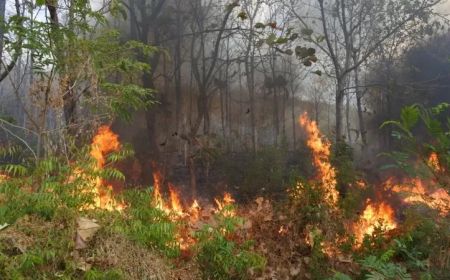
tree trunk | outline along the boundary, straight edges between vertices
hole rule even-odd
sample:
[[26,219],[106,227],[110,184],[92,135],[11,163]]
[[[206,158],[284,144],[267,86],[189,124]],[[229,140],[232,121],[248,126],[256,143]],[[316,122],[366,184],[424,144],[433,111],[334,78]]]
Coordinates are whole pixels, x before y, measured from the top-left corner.
[[[0,19],[3,23],[5,20],[5,16],[6,0],[0,0]],[[0,65],[2,68],[2,64],[3,50],[3,44],[4,30],[2,27],[0,30]]]
[[296,134],[297,120],[295,112],[295,94],[293,90],[292,92],[291,109],[292,124],[293,142],[293,150],[297,149],[296,148]]
[[335,133],[335,137],[336,143],[343,141],[342,134],[343,130],[342,125],[343,117],[342,113],[343,113],[344,91],[344,82],[342,78],[338,78],[337,80],[336,97],[335,103],[336,117],[335,124],[336,122]]

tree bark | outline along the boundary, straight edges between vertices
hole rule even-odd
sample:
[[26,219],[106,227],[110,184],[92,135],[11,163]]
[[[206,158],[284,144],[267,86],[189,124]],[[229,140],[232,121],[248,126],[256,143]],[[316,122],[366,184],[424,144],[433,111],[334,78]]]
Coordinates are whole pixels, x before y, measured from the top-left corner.
[[[6,4],[6,0],[0,0],[0,19],[2,22],[3,24],[5,21],[5,14]],[[4,30],[2,27],[0,30],[0,67],[2,67],[2,63],[3,51],[3,38],[5,34],[4,35]]]
[[359,85],[359,69],[357,68],[356,67],[354,72],[355,78],[355,85],[356,93],[357,109],[359,124],[359,132],[361,136],[362,145],[362,149],[364,150],[367,144],[367,134],[365,126],[362,104],[363,93],[360,88]]

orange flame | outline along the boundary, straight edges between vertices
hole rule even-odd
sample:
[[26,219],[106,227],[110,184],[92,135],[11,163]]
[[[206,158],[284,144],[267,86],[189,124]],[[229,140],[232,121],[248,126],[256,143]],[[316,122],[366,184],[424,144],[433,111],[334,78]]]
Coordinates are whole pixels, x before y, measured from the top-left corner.
[[0,183],[6,182],[9,178],[7,175],[3,174],[0,173]]
[[[94,137],[92,141],[90,154],[96,161],[96,168],[101,169],[105,166],[106,162],[106,154],[117,151],[121,148],[121,145],[118,138],[118,135],[111,131],[110,127],[106,125],[99,127],[97,134]],[[115,210],[122,210],[124,206],[116,201],[113,196],[113,189],[112,185],[105,186],[104,182],[101,178],[97,178],[95,190],[93,190],[94,196],[94,206],[98,208],[105,209],[110,211]]]
[[286,235],[288,232],[288,228],[286,226],[282,225],[281,225],[278,231],[279,234],[282,235]]
[[217,212],[223,211],[223,216],[231,216],[229,217],[235,216],[235,212],[234,210],[230,210],[222,211],[224,210],[225,207],[234,203],[236,201],[232,197],[230,193],[225,193],[223,198],[222,200],[216,199],[218,198],[214,199],[214,200],[217,206]]
[[439,162],[438,154],[436,152],[432,152],[429,157],[427,162],[428,166],[434,170],[435,172],[439,172],[443,171],[443,170]]
[[194,200],[194,201],[190,207],[189,209],[189,213],[191,218],[191,222],[195,222],[199,220],[200,216],[201,207],[200,206],[197,200]]
[[155,162],[152,162],[153,171],[152,176],[153,174],[154,185],[153,194],[154,202],[157,207],[162,209],[166,208],[163,198],[161,194],[162,174],[160,170],[158,168]]
[[393,183],[393,179],[388,179],[385,184],[385,188],[394,192],[399,193],[403,195],[403,200],[405,203],[412,204],[419,203],[427,205],[429,208],[433,209],[438,210],[441,216],[445,216],[449,213],[450,209],[450,196],[447,191],[441,188],[435,189],[433,192],[431,185],[418,178],[413,178],[411,179],[404,179],[402,183],[397,184]]
[[179,196],[178,192],[172,184],[169,184],[169,188],[171,205],[171,210],[180,215],[183,214],[183,209]]
[[385,202],[377,203],[372,203],[368,198],[366,208],[362,214],[358,223],[354,224],[354,231],[356,239],[359,244],[363,241],[365,235],[372,235],[377,227],[381,228],[384,231],[388,231],[396,228],[397,224],[395,221],[395,213],[392,207]]
[[306,112],[302,114],[299,120],[301,126],[306,130],[308,137],[307,143],[308,147],[312,150],[313,154],[313,161],[315,166],[318,170],[317,176],[321,182],[323,187],[328,195],[327,200],[331,205],[336,205],[338,198],[339,194],[336,188],[337,183],[336,176],[336,172],[335,168],[331,166],[330,159],[330,151],[331,143],[322,137],[321,133],[318,127],[316,122],[309,119]]

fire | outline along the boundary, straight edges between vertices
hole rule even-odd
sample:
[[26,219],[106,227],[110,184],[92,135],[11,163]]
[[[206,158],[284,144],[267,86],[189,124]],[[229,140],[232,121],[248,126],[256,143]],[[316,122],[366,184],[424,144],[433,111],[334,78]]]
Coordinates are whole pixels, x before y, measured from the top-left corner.
[[179,196],[178,192],[172,184],[169,184],[169,188],[171,205],[171,210],[175,212],[176,213],[181,214],[183,213],[183,209]]
[[306,131],[308,135],[307,146],[312,150],[313,154],[313,161],[315,166],[318,170],[317,176],[321,182],[324,189],[328,195],[327,200],[331,205],[336,205],[338,198],[339,194],[336,188],[337,183],[336,176],[336,172],[335,168],[331,166],[330,159],[330,153],[331,143],[322,137],[321,133],[315,121],[311,121],[308,117],[306,112],[302,114],[299,120],[300,124]]
[[[167,198],[164,194],[163,190],[164,186],[162,173],[156,164],[157,163],[152,163],[153,167],[153,177],[154,181],[153,198],[154,206],[169,215],[172,220],[179,220],[188,219],[193,224],[197,222],[201,217],[201,212],[202,208],[197,200],[194,200],[189,207],[185,207],[176,186],[171,183],[167,183],[168,194]],[[219,198],[214,199],[216,207],[212,212],[219,212],[223,211],[222,214],[231,216],[235,216],[234,210],[224,209],[227,205],[231,205],[235,202],[234,198],[229,193],[225,193],[222,199],[217,199]]]
[[360,244],[363,240],[365,235],[372,235],[377,227],[381,228],[383,231],[387,231],[395,229],[397,227],[397,223],[395,221],[395,213],[392,207],[385,202],[375,203],[371,202],[368,198],[366,208],[362,214],[358,223],[354,224],[354,232],[356,236],[357,242]]
[[282,225],[281,225],[278,231],[279,234],[282,235],[282,236],[287,234],[288,232],[288,228],[286,226]]
[[188,212],[189,212],[191,218],[191,222],[197,222],[199,220],[200,216],[201,207],[200,206],[197,200],[194,200],[191,206],[190,207]]
[[118,135],[111,131],[109,126],[104,125],[99,128],[97,133],[94,137],[91,146],[91,150],[90,154],[97,162],[98,169],[104,167],[106,160],[105,155],[112,152],[118,151],[121,147],[118,137]]
[[165,209],[166,209],[166,207],[163,198],[161,194],[162,174],[160,170],[158,168],[155,162],[152,162],[153,171],[152,175],[153,175],[154,184],[153,195],[154,202],[158,208]]
[[394,184],[392,177],[385,182],[385,188],[394,192],[402,194],[404,203],[413,204],[419,203],[424,204],[433,209],[438,210],[441,216],[445,216],[449,213],[450,209],[450,196],[444,189],[440,188],[433,190],[433,186],[430,184],[425,182],[419,178],[405,179],[400,183]]
[[[97,133],[94,137],[92,141],[90,154],[96,161],[96,168],[101,169],[105,166],[106,162],[106,155],[112,152],[118,151],[121,147],[118,137],[118,135],[111,131],[109,126],[104,125],[99,128]],[[105,186],[104,181],[100,178],[96,178],[96,185],[94,191],[93,189],[94,197],[95,207],[108,210],[110,211],[115,210],[123,210],[123,205],[119,203],[114,199],[113,194],[113,189],[112,185]]]
[[235,216],[235,211],[232,209],[226,209],[226,206],[228,206],[234,203],[235,201],[232,197],[230,193],[225,193],[223,198],[222,200],[216,199],[218,198],[214,199],[214,200],[217,206],[217,208],[216,212],[220,212],[223,211],[223,215],[226,216]]
[[3,174],[0,173],[0,183],[6,182],[7,181],[9,177],[7,175]]
[[439,162],[439,160],[438,156],[436,152],[432,152],[429,157],[427,161],[428,166],[434,171],[436,172],[440,172],[443,171],[443,170]]

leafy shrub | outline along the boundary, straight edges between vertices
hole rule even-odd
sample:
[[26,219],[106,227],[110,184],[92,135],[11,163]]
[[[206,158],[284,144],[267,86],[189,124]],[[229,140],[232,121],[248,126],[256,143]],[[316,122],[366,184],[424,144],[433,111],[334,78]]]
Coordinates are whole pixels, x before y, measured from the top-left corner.
[[[394,138],[401,142],[400,150],[384,154],[392,159],[393,163],[385,167],[396,167],[415,177],[418,175],[425,178],[433,178],[449,191],[448,187],[450,180],[450,120],[448,116],[450,112],[450,104],[443,103],[429,109],[419,105],[415,105],[404,107],[401,112],[400,120],[393,120],[385,122],[382,126],[393,126],[395,129],[392,134]],[[437,153],[439,164],[442,168],[438,171],[434,170],[432,166],[425,164],[431,152]],[[426,139],[422,139],[417,133],[418,128],[424,129],[427,135]],[[411,164],[418,160],[424,164]]]
[[377,280],[381,279],[392,280],[408,280],[412,279],[403,266],[389,261],[394,253],[393,251],[388,251],[380,257],[370,256],[361,261],[360,263],[362,267],[364,278],[368,280]]
[[167,214],[161,210],[152,206],[153,193],[149,191],[135,190],[125,192],[124,197],[128,206],[124,211],[124,218],[117,221],[116,227],[119,231],[124,233],[132,240],[149,247],[159,250],[167,256],[172,257],[177,257],[180,253],[179,245],[176,239],[176,235],[179,225],[171,220]]
[[324,201],[325,194],[323,188],[319,185],[317,185],[321,183],[315,181],[307,182],[301,178],[298,178],[295,186],[289,190],[290,196],[290,202],[292,206],[295,211],[295,220],[298,225],[314,224],[318,224],[323,222],[327,220],[329,208],[327,204]]
[[202,279],[226,280],[229,279],[249,279],[249,269],[260,270],[265,266],[265,259],[259,255],[251,251],[251,241],[241,242],[232,238],[243,221],[239,218],[225,214],[232,210],[232,206],[226,206],[221,213],[216,215],[217,222],[217,226],[206,225],[200,231],[196,233],[198,240],[197,248],[198,252],[196,258],[202,273]]

